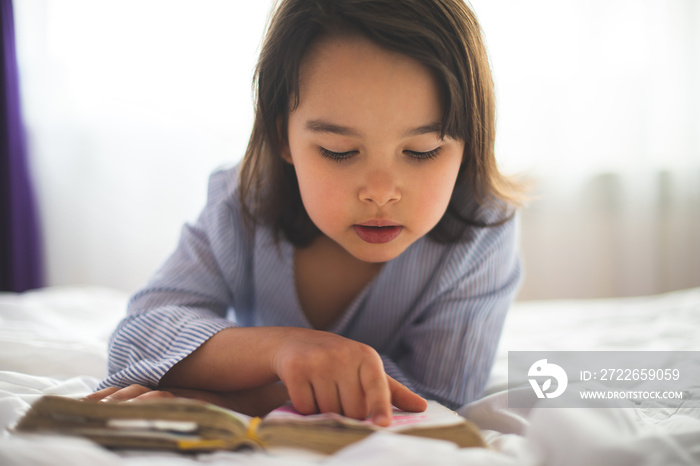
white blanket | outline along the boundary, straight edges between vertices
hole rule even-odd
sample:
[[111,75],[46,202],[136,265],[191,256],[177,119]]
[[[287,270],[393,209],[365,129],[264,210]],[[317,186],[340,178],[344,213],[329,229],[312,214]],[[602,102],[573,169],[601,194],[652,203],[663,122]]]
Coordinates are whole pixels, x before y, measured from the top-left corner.
[[257,453],[218,452],[213,454],[185,455],[157,452],[110,452],[84,440],[54,436],[20,436],[8,430],[38,397],[47,394],[78,396],[90,393],[105,374],[107,338],[124,312],[127,296],[115,291],[96,288],[51,288],[23,294],[0,294],[0,465],[193,465],[197,464],[276,465],[385,465],[390,464],[413,465],[700,465],[700,409],[591,409],[530,407],[517,409],[507,407],[507,350],[700,350],[700,288],[651,297],[613,300],[517,303],[509,314],[487,396],[458,411],[482,427],[493,449],[458,449],[446,442],[379,433],[330,457],[320,457],[301,452]]

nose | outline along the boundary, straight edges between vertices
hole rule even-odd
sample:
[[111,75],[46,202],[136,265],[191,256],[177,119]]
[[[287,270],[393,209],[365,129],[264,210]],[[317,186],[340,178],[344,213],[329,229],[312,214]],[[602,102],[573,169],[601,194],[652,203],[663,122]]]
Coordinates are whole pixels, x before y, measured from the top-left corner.
[[362,202],[369,203],[376,203],[379,207],[401,200],[401,192],[399,186],[397,177],[391,167],[383,167],[385,168],[371,170],[365,176],[359,191],[359,197]]

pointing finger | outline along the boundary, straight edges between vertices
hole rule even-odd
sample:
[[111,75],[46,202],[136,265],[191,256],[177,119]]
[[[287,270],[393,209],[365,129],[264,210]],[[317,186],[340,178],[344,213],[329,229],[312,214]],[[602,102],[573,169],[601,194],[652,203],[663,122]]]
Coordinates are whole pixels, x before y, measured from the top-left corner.
[[391,396],[388,383],[387,378],[382,369],[366,365],[360,367],[360,378],[362,386],[364,390],[370,416],[375,424],[382,426],[388,426],[391,421]]

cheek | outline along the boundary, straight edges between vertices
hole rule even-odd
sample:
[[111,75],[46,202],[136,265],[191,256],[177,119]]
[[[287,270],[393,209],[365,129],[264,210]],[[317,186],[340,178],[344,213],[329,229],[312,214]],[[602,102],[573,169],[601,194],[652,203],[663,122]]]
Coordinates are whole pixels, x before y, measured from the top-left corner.
[[423,176],[420,183],[420,191],[417,209],[429,230],[441,219],[450,201],[456,180],[459,163],[454,167],[450,164],[441,170],[437,170]]
[[444,213],[451,197],[452,189],[448,188],[446,183],[438,183],[430,186],[426,185],[426,188],[423,193],[421,210],[422,210],[424,216],[430,219],[435,223],[437,223]]
[[347,199],[346,189],[341,180],[317,169],[309,169],[312,167],[297,167],[297,174],[302,201],[309,216],[319,229],[326,233],[341,221],[344,217],[344,204],[343,199]]

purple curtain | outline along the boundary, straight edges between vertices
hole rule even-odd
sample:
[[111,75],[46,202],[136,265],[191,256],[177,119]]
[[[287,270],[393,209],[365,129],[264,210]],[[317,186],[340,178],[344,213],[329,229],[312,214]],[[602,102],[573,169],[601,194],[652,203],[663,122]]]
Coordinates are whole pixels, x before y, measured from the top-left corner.
[[0,37],[2,45],[0,49],[0,240],[0,291],[14,291],[19,292],[42,286],[43,282],[41,245],[33,193],[28,170],[28,163],[21,114],[12,4],[12,0],[0,0]]

